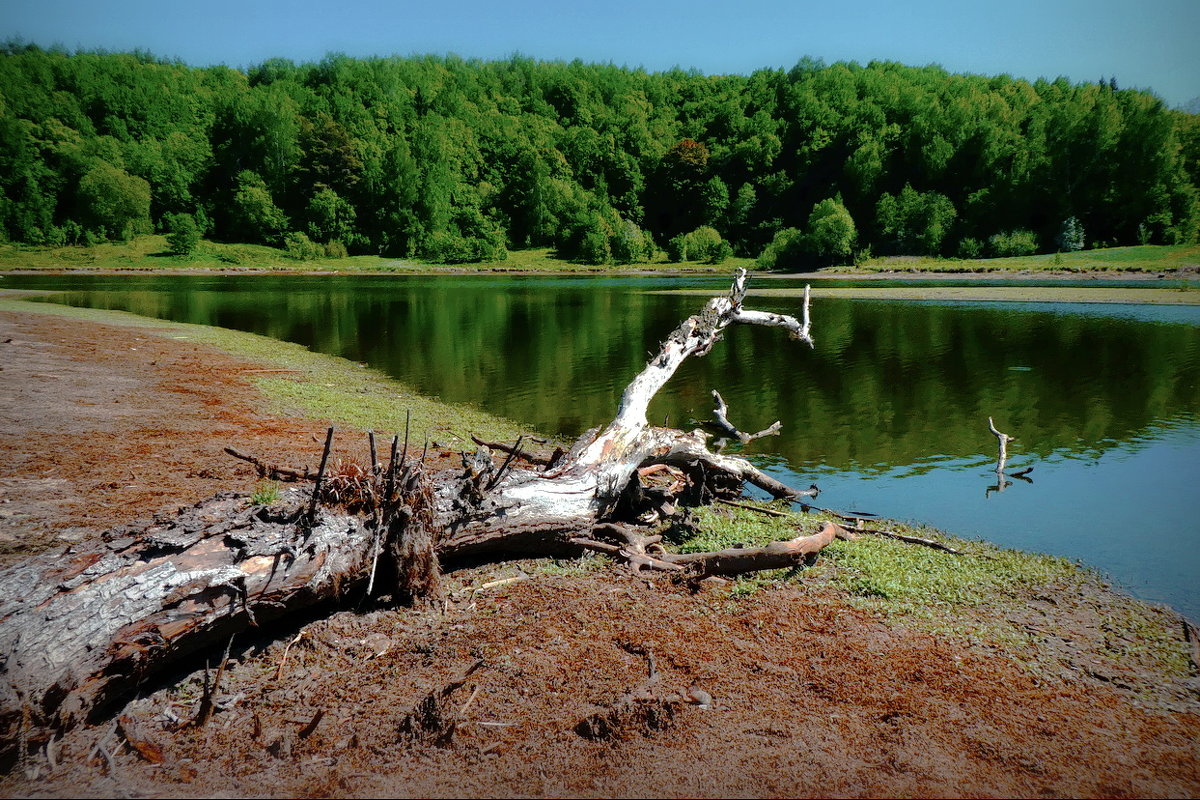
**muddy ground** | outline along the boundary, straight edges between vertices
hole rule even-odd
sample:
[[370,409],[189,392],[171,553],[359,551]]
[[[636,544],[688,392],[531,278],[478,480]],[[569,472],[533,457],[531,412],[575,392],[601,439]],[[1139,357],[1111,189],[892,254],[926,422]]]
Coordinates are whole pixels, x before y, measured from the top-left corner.
[[[111,718],[69,734],[0,782],[0,793],[13,796],[423,795],[428,796],[1195,796],[1200,794],[1200,706],[1193,681],[1171,681],[1131,663],[1118,676],[1067,666],[1089,663],[1094,621],[1079,618],[1086,603],[1056,602],[1038,611],[1038,626],[1054,629],[1058,673],[1033,672],[997,649],[912,631],[861,611],[821,585],[789,585],[738,599],[720,584],[694,593],[665,579],[641,580],[612,568],[529,561],[461,569],[448,576],[445,605],[429,609],[334,608],[237,642],[216,694],[217,710],[204,727],[193,727],[204,673],[197,663],[151,686]],[[324,423],[269,415],[251,381],[257,366],[146,329],[110,327],[46,316],[2,313],[0,317],[0,543],[6,562],[228,489],[251,492],[257,480],[253,470],[221,453],[230,444],[283,464],[313,463]],[[447,689],[434,706],[421,701]]]

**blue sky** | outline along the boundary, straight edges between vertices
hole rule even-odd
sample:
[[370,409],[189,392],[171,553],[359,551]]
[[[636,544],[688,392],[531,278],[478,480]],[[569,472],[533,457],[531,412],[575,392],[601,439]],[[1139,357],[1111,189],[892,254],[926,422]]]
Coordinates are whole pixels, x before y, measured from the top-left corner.
[[300,0],[171,2],[167,0],[0,0],[0,38],[20,36],[39,45],[126,50],[138,48],[195,65],[221,63],[241,67],[276,57],[312,62],[333,51],[356,56],[453,52],[468,58],[502,58],[516,52],[539,59],[599,61],[656,71],[678,66],[711,74],[746,73],[760,67],[789,67],[806,55],[832,61],[893,60],[912,65],[939,64],[951,71],[1092,81],[1114,75],[1122,87],[1150,88],[1174,106],[1200,95],[1200,0],[822,0],[729,0],[608,0],[604,2],[540,2],[536,0]]

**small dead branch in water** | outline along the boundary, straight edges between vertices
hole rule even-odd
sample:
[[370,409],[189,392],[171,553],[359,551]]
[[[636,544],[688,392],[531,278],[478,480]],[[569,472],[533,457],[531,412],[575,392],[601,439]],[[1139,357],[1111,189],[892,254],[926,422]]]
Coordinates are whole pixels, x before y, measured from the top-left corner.
[[995,427],[992,417],[988,417],[988,430],[997,438],[998,450],[995,471],[997,478],[996,485],[987,489],[985,495],[990,497],[991,492],[1000,492],[1013,483],[1006,478],[1014,477],[1029,483],[1033,480],[1026,476],[1034,470],[1032,466],[1008,474],[1005,469],[1007,461],[1007,446],[1009,442],[1016,441],[1014,437],[1000,431]]

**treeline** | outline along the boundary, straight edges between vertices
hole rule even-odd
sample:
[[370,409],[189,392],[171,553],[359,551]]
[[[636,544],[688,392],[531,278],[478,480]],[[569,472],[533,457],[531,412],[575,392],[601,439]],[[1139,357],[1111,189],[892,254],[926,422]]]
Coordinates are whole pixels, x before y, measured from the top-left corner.
[[673,259],[719,261],[731,253],[758,257],[764,266],[847,262],[865,254],[1008,255],[1106,245],[1195,241],[1200,224],[1200,117],[1166,108],[1152,93],[1118,88],[1114,80],[1083,84],[950,74],[937,67],[802,61],[790,70],[760,70],[749,76],[710,76],[677,70],[657,74],[605,65],[543,63],[520,57],[490,63],[446,57],[356,59],[337,55],[307,65],[272,59],[243,72],[225,67],[194,68],[142,54],[69,53],[12,43],[0,49],[0,231],[13,241],[50,245],[79,244],[163,230],[180,253],[192,248],[199,236],[287,247],[297,257],[366,253],[457,261],[503,258],[508,249],[552,245],[561,257],[593,263],[638,263],[663,250]]

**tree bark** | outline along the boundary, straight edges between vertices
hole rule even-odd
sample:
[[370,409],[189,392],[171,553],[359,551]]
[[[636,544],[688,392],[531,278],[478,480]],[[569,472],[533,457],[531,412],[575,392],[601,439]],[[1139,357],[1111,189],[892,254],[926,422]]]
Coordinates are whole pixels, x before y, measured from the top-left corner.
[[172,519],[112,529],[98,541],[29,559],[0,574],[0,672],[0,739],[14,741],[23,715],[36,731],[70,728],[135,688],[162,667],[241,630],[352,592],[369,574],[372,533],[361,517],[320,513],[313,524],[303,524],[309,491],[288,489],[282,507],[253,506],[247,498],[225,494],[197,504]]

